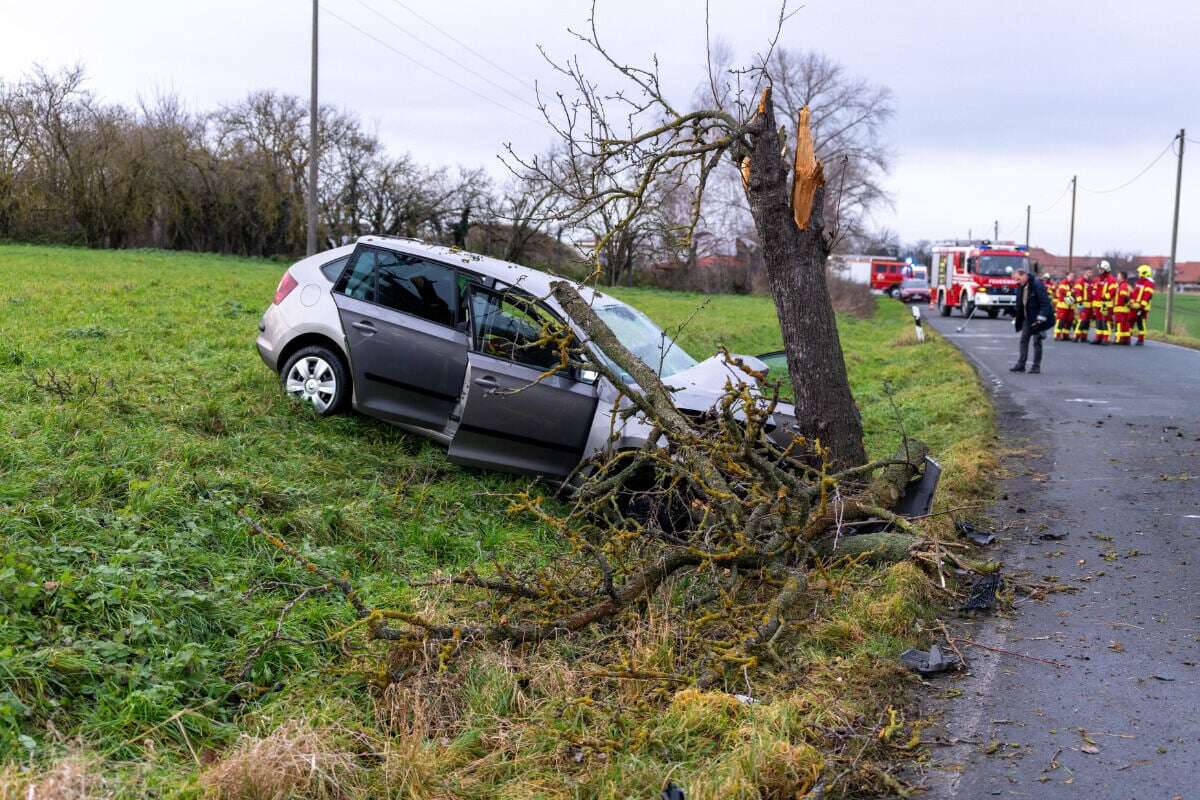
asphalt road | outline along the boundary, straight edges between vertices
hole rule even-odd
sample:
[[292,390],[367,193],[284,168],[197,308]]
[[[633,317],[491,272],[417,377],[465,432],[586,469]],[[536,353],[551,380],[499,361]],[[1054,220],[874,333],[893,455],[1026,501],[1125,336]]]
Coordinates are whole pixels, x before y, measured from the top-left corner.
[[[1078,591],[1051,594],[1043,601],[1019,598],[1014,615],[958,621],[968,638],[1044,662],[963,645],[970,667],[968,674],[934,679],[931,693],[944,727],[927,732],[936,765],[924,779],[931,798],[1025,797],[1030,798],[1200,798],[1200,352],[1149,341],[1145,347],[1103,347],[1047,340],[1042,375],[1010,374],[1018,343],[1010,320],[973,319],[961,334],[961,317],[926,319],[973,361],[996,397],[1004,446],[1019,452],[1009,455],[1002,498],[992,512],[1001,538],[990,549],[1012,574],[1025,570]],[[1065,534],[1065,540],[1042,540],[1041,534]]]

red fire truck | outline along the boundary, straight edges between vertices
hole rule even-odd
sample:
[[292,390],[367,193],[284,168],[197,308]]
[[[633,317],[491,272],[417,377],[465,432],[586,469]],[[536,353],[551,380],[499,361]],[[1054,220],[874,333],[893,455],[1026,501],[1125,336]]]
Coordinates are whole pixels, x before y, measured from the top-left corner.
[[937,243],[931,248],[930,303],[937,306],[942,316],[949,316],[956,307],[965,318],[977,308],[994,319],[1002,312],[1014,314],[1017,296],[1017,282],[1014,276],[1016,269],[1029,269],[1029,261],[1026,247],[1010,242],[952,240]]
[[901,282],[907,277],[906,268],[911,269],[907,262],[882,258],[870,258],[871,268],[869,282],[870,288],[891,296],[896,296]]

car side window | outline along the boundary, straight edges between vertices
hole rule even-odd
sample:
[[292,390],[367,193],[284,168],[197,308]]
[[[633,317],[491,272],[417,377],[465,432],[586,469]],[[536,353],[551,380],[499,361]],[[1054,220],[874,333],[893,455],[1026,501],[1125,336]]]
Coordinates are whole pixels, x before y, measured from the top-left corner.
[[377,258],[381,253],[371,249],[360,249],[351,256],[352,262],[349,268],[344,270],[334,286],[334,291],[355,299],[367,301],[374,301],[374,275]]
[[474,346],[478,352],[533,367],[544,371],[559,368],[562,362],[556,344],[548,339],[562,326],[531,298],[515,293],[502,294],[477,287],[471,293],[471,308],[474,333]]
[[350,259],[350,256],[344,256],[321,266],[320,270],[327,279],[332,282],[336,282]]
[[455,272],[446,266],[415,257],[401,256],[387,263],[381,262],[377,265],[377,302],[392,309],[417,316],[442,325],[454,326],[460,301]]

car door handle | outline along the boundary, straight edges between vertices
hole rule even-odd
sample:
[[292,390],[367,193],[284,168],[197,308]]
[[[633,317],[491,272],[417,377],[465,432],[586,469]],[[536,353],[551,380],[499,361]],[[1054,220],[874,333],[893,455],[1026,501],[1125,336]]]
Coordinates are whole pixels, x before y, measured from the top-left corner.
[[378,331],[373,324],[367,321],[357,321],[352,323],[352,327],[368,335],[372,335]]
[[498,386],[496,379],[490,375],[484,375],[474,381],[474,385],[485,388],[494,388]]

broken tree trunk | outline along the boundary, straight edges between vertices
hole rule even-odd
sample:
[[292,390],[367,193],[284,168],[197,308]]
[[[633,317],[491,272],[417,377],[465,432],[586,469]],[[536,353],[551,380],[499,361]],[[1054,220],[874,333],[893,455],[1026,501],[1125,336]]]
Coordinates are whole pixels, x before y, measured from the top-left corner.
[[866,561],[878,563],[890,563],[903,560],[909,557],[911,548],[921,541],[917,536],[900,533],[872,533],[850,536],[844,535],[836,539],[828,538],[813,545],[814,552],[823,558],[846,556],[856,556],[867,554]]
[[[835,317],[826,282],[826,265],[829,249],[823,225],[823,179],[820,168],[803,167],[800,184],[792,191],[768,87],[750,128],[748,162],[742,161],[745,191],[760,239],[764,262],[781,327],[795,398],[797,426],[804,436],[830,449],[835,467],[852,467],[866,462],[861,420],[850,389]],[[805,227],[800,228],[790,200],[794,196],[809,207]]]
[[819,548],[822,537],[835,531],[839,523],[856,522],[871,519],[879,519],[892,524],[910,537],[914,532],[910,523],[892,512],[909,483],[919,475],[929,448],[922,442],[909,439],[877,474],[862,497],[836,498],[827,501],[821,513],[813,515],[806,525],[805,538]]

